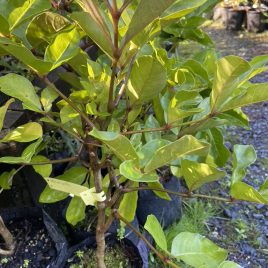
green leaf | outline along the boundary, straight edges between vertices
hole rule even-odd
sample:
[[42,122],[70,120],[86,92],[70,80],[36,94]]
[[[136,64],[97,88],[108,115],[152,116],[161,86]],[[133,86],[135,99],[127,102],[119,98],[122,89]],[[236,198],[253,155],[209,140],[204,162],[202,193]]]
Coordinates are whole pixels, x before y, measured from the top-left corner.
[[163,12],[172,4],[177,0],[157,0],[159,1],[151,0],[141,0],[139,3],[138,7],[137,7],[129,25],[126,33],[122,42],[123,46],[129,42],[134,36],[141,32],[147,26],[157,18],[160,17]]
[[218,267],[219,268],[243,268],[243,267],[239,265],[234,262],[230,261],[225,261],[221,263]]
[[256,161],[257,156],[253,146],[249,145],[236,145],[234,146],[233,159],[233,168],[232,179],[232,183],[234,183],[238,182],[242,180],[246,174],[246,168],[250,165]]
[[0,142],[7,142],[11,141],[24,142],[28,142],[41,138],[43,135],[42,126],[39,124],[35,122],[32,122],[25,124],[18,127],[7,134]]
[[229,151],[224,144],[224,139],[222,134],[220,130],[216,128],[211,128],[209,132],[211,132],[208,134],[211,134],[211,151],[217,165],[221,167],[225,166],[230,156],[230,152]]
[[140,182],[154,182],[159,180],[159,179],[158,175],[154,172],[151,172],[146,174],[142,173],[140,169],[137,166],[137,161],[135,160],[126,160],[128,161],[124,161],[120,166],[120,174],[129,179],[133,181]]
[[29,80],[22,76],[15,74],[11,73],[4,76],[0,77],[0,91],[10,96],[18,99],[22,101],[25,106],[29,109],[35,111],[40,111],[41,109],[41,105],[38,97],[33,86]]
[[0,131],[2,130],[3,126],[6,113],[10,104],[14,102],[14,99],[12,99],[8,100],[1,108],[0,106]]
[[225,176],[227,174],[226,173],[208,165],[203,163],[199,163],[185,159],[181,161],[182,174],[186,182],[189,191],[192,191],[197,189],[201,187],[203,184],[217,180]]
[[241,84],[245,81],[246,75],[251,68],[250,64],[241,58],[236,56],[228,56],[219,60],[217,64],[217,70],[215,73],[214,81],[212,89],[211,101],[211,105],[213,112],[220,111],[223,105],[229,100],[232,95],[234,90]]
[[181,18],[190,13],[194,10],[199,7],[207,1],[205,0],[193,0],[189,1],[179,0],[180,1],[175,1],[175,3],[162,14],[160,22],[162,27],[166,26],[171,23],[178,20],[180,18]]
[[40,100],[43,107],[46,112],[49,112],[51,110],[53,101],[55,101],[58,97],[59,96],[52,88],[48,87],[42,90],[41,95],[41,96]]
[[76,28],[74,28],[68,31],[64,31],[56,35],[55,39],[54,40],[46,49],[45,55],[44,57],[45,61],[52,62],[53,64],[51,70],[56,68],[65,62],[66,62],[75,56],[79,51],[79,47],[80,37],[79,33]]
[[59,14],[50,12],[44,12],[32,20],[27,29],[27,39],[28,39],[32,46],[37,47],[41,44],[45,43],[50,43],[54,37],[58,32],[62,30],[68,25],[70,25],[70,22],[64,17]]
[[72,108],[69,104],[65,105],[60,111],[60,118],[62,123],[64,124],[78,117],[79,117],[79,113]]
[[161,139],[154,139],[145,144],[138,153],[138,154],[140,161],[140,165],[141,167],[145,167],[150,160],[151,160],[154,153],[156,151],[160,148],[172,143],[167,140]]
[[261,185],[259,190],[260,194],[266,198],[268,201],[268,179],[266,179],[266,181]]
[[[166,192],[153,190],[154,194],[159,197],[165,200],[170,201],[172,200],[168,194]],[[159,190],[163,190],[165,189],[162,184],[158,181],[156,182],[149,182],[147,183],[150,188],[159,189]]]
[[142,56],[136,60],[131,73],[129,82],[128,87],[128,93],[130,100],[132,104],[141,104],[151,100],[159,94],[163,90],[166,85],[167,77],[166,71],[159,61],[158,61],[151,56]]
[[6,38],[2,38],[0,34],[0,49],[5,50],[6,54],[10,54],[17,58],[18,60],[22,61],[25,65],[30,67],[34,70],[40,74],[47,74],[51,68],[53,63],[49,62],[45,62],[42,60],[34,56],[32,52],[27,48],[24,45],[15,43],[10,40],[10,39]]
[[[158,128],[160,127],[159,123],[155,118],[153,115],[149,115],[149,116],[146,121],[145,123],[145,127],[146,129],[149,128],[147,129],[154,128]],[[146,142],[148,142],[155,139],[161,139],[161,132],[146,132],[148,133],[144,133]]]
[[32,0],[22,1],[20,5],[16,4],[19,2],[16,0],[9,0],[10,7],[14,7],[8,17],[8,21],[10,26],[10,31],[11,31],[16,27],[17,27],[24,22],[32,18],[38,14],[47,10],[51,8],[51,5],[49,0]]
[[[125,218],[128,222],[132,222],[134,219],[136,212],[138,197],[138,192],[136,191],[132,191],[134,192],[126,193],[125,193],[121,202],[118,210],[119,214]],[[133,187],[137,187],[138,185],[136,182],[133,186]]]
[[192,136],[190,135],[185,135],[184,137],[163,147],[158,149],[153,155],[152,158],[147,164],[143,170],[147,173],[165,165],[179,158],[189,155],[202,155],[207,154],[209,147],[209,145],[205,143],[201,142]]
[[[34,170],[43,177],[49,177],[51,175],[52,171],[52,164],[47,164],[43,165],[33,165]],[[47,157],[40,155],[39,155],[32,157],[31,162],[32,163],[36,163],[47,162],[50,160],[46,158]]]
[[0,176],[0,187],[5,190],[11,189],[12,179],[14,175],[16,172],[16,170],[14,169],[10,170],[12,171],[7,172],[3,172]]
[[235,97],[227,103],[222,107],[222,111],[226,111],[241,107],[260,102],[267,101],[268,99],[268,83],[262,83],[258,84],[251,85],[246,89],[245,93],[236,97]]
[[[88,172],[87,168],[81,167],[72,167],[72,168],[68,170],[62,175],[56,177],[56,179],[74,183],[77,184],[82,184],[84,181]],[[47,185],[39,197],[39,201],[42,203],[52,203],[63,200],[64,199],[68,197],[68,194],[55,190],[53,190],[48,186]]]
[[187,264],[197,268],[203,265],[207,268],[215,268],[226,259],[227,255],[227,251],[219,247],[215,244],[203,236],[199,234],[186,232],[182,232],[173,239],[171,250],[171,254],[180,260],[181,260]]
[[82,199],[78,197],[74,196],[68,206],[66,213],[66,220],[71,224],[74,226],[79,222],[85,219],[85,212],[86,206]]
[[0,33],[5,34],[3,35],[8,35],[9,33],[9,25],[7,21],[4,17],[1,16],[1,13],[0,16]]
[[42,141],[42,139],[40,139],[26,147],[22,153],[22,155],[18,157],[9,156],[3,157],[0,158],[0,163],[16,164],[23,163],[30,163],[32,158],[33,157]]
[[239,200],[241,200],[253,202],[263,204],[268,204],[268,199],[266,195],[264,195],[256,190],[251,186],[243,182],[236,182],[231,185],[231,196],[236,199]]
[[75,20],[85,33],[99,46],[108,56],[112,57],[112,43],[110,35],[108,35],[104,32],[102,27],[95,21],[89,13],[85,12],[74,12],[70,15],[71,19]]
[[144,226],[144,227],[152,236],[157,246],[163,250],[163,251],[167,251],[167,241],[163,230],[159,222],[155,216],[153,215],[149,215]]
[[137,154],[130,141],[124,136],[120,134],[113,132],[98,131],[95,127],[89,134],[90,135],[100,140],[109,147],[109,148],[117,157],[123,161],[128,160],[138,160],[138,158]]

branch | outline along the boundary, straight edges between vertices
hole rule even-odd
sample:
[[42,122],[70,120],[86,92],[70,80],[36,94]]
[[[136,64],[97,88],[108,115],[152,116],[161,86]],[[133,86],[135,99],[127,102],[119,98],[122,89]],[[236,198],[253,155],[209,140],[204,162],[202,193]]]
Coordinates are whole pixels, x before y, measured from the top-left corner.
[[16,244],[12,235],[5,225],[3,220],[1,216],[0,217],[0,234],[4,240],[6,248],[7,249],[1,249],[0,247],[0,255],[9,256],[14,254]]
[[18,163],[21,165],[29,166],[40,165],[57,164],[60,163],[73,162],[77,160],[78,160],[79,156],[77,155],[75,155],[75,156],[67,158],[54,160],[46,161],[42,162],[38,162],[22,163]]
[[58,89],[57,88],[53,83],[49,81],[49,79],[45,76],[40,76],[39,74],[39,76],[46,84],[48,86],[51,88],[63,99],[80,115],[91,128],[92,128],[96,127],[94,125],[88,117],[88,116],[81,111],[73,102]]
[[170,261],[169,257],[164,255],[157,250],[140,232],[134,227],[123,217],[119,214],[117,210],[113,210],[113,213],[114,217],[123,222],[132,230],[135,235],[145,242],[145,243],[153,253],[154,253],[160,258],[163,263],[170,265],[170,267],[176,268],[180,268],[176,264],[171,261]]
[[142,187],[133,187],[122,189],[123,192],[126,193],[143,190],[150,190],[154,191],[163,192],[170,194],[179,196],[185,198],[200,198],[214,200],[230,203],[234,202],[235,200],[232,198],[226,198],[215,196],[211,196],[200,194],[185,193],[177,192],[166,189],[162,189],[151,187],[144,186]]
[[123,12],[133,0],[125,0],[125,1],[119,10],[121,14],[122,12],[123,14]]
[[128,70],[127,75],[123,84],[119,91],[119,92],[114,102],[114,107],[117,107],[121,98],[123,95],[126,89],[131,73],[136,57],[137,53],[136,55],[133,56],[135,57],[132,57]]

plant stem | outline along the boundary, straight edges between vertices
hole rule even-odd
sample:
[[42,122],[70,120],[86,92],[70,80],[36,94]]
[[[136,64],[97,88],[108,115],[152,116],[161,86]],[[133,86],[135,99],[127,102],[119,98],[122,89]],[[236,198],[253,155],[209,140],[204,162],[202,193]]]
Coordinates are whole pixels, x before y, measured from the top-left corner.
[[112,73],[111,78],[109,91],[108,108],[108,112],[112,112],[114,108],[114,89],[117,72],[117,68],[119,59],[121,55],[119,54],[121,54],[119,50],[119,32],[118,25],[121,14],[118,10],[116,0],[112,0],[112,6],[111,8],[108,2],[108,7],[110,11],[112,17],[113,23],[114,40],[113,47],[113,52],[112,69]]
[[225,202],[230,203],[235,201],[230,197],[231,198],[226,198],[215,196],[211,196],[200,194],[185,193],[177,192],[166,189],[162,189],[151,187],[144,186],[140,187],[133,187],[122,189],[123,192],[126,193],[143,190],[150,190],[154,191],[163,192],[170,194],[179,196],[185,198],[200,198],[213,200]]
[[[96,230],[96,239],[97,247],[96,254],[97,268],[106,268],[105,261],[104,263],[105,247],[105,211],[106,207],[105,205],[105,201],[103,202],[97,202],[98,214],[98,218]],[[102,191],[102,183],[101,168],[98,161],[97,151],[96,147],[91,147],[93,146],[88,145],[89,158],[91,170],[93,171],[95,190],[96,188],[96,193],[101,193]]]
[[76,162],[74,161],[78,160],[79,156],[77,155],[75,155],[75,156],[67,158],[62,159],[52,160],[42,162],[38,162],[22,163],[18,163],[21,165],[30,166],[39,165],[43,165],[54,164],[70,162]]
[[0,255],[3,255],[8,256],[13,255],[15,248],[16,244],[12,235],[5,225],[3,220],[1,216],[0,217],[0,235],[1,235],[5,242],[6,249],[1,249],[0,247]]
[[127,86],[131,73],[136,57],[136,56],[137,55],[133,56],[130,62],[127,74],[124,82],[118,93],[118,94],[114,102],[114,107],[117,107],[121,98],[123,95],[127,87]]
[[93,123],[91,121],[86,114],[85,114],[66,96],[51,82],[49,80],[46,76],[41,77],[48,87],[49,86],[51,88],[63,99],[80,115],[91,128],[93,128],[95,127]]
[[179,268],[176,264],[171,261],[170,261],[169,257],[164,255],[157,250],[140,232],[128,222],[125,218],[120,215],[116,209],[114,210],[113,211],[114,217],[123,222],[134,232],[136,236],[143,240],[147,246],[148,246],[150,250],[160,258],[163,263],[170,265],[170,267]]
[[121,14],[133,0],[125,0],[119,11],[120,11]]

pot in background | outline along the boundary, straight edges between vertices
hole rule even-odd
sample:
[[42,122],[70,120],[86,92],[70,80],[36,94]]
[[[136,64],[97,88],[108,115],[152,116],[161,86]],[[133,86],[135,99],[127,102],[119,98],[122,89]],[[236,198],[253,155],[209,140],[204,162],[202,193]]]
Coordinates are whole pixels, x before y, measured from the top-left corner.
[[244,23],[246,12],[245,8],[244,7],[240,7],[236,9],[232,8],[230,8],[227,10],[227,14],[226,29],[232,31],[237,31],[241,30]]
[[260,10],[250,9],[252,10],[248,10],[247,15],[247,30],[250,32],[259,33],[264,31],[266,27],[265,19],[267,19],[264,15],[262,11]]

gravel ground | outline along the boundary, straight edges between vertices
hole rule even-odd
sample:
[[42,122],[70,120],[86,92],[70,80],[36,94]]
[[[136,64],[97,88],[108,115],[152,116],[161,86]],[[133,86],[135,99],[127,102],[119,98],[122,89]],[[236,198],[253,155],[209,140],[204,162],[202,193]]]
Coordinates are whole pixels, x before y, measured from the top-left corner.
[[[252,204],[244,202],[228,205],[221,205],[222,215],[214,218],[210,221],[211,238],[220,245],[230,251],[229,259],[238,263],[244,267],[253,268],[259,267],[264,268],[268,267],[268,206]],[[250,144],[254,146],[257,152],[258,158],[256,162],[249,167],[245,182],[257,188],[262,184],[268,176],[268,102],[250,106],[243,109],[249,118],[250,122],[251,130],[247,130],[240,128],[229,128],[226,133],[226,140],[231,150],[233,144]],[[247,60],[259,55],[268,54],[268,32],[260,34],[251,34],[243,32],[231,32],[227,31],[217,23],[212,23],[206,30],[215,43],[222,56],[229,55],[236,55],[244,58]],[[228,189],[228,180],[224,180],[217,184],[219,185],[215,191],[215,185],[210,185],[210,190],[224,196],[225,194],[222,189]],[[255,77],[253,81],[259,83],[264,82],[268,82],[268,71]]]

